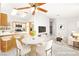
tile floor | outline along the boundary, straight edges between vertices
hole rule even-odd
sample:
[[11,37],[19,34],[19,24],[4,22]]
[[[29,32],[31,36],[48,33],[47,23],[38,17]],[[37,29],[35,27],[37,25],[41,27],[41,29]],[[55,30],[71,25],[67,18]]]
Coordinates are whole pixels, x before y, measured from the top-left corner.
[[76,49],[70,46],[69,46],[66,44],[62,42],[58,42],[54,41],[52,47],[53,52],[52,53],[56,56],[79,56],[79,49]]
[[[69,46],[66,44],[62,42],[53,41],[52,50],[53,50],[52,54],[54,54],[51,56],[79,56],[79,49],[76,49],[70,46]],[[13,49],[13,50],[7,53],[1,53],[0,51],[0,56],[15,56],[16,54],[16,49]]]

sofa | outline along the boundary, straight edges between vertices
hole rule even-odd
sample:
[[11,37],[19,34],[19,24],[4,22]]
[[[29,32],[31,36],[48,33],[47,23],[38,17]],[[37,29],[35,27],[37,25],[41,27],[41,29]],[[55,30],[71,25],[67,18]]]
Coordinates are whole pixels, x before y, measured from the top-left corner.
[[76,39],[71,36],[69,36],[68,39],[68,45],[74,46],[73,45],[73,41]]
[[72,33],[68,38],[68,45],[72,45],[73,47],[73,41],[78,41],[79,39],[79,33]]

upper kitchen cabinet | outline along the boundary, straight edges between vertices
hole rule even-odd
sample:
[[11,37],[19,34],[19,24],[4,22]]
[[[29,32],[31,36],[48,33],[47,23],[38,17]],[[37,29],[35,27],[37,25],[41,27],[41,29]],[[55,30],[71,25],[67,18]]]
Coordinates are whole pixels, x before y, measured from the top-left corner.
[[0,13],[0,26],[7,26],[8,25],[7,14],[4,13]]

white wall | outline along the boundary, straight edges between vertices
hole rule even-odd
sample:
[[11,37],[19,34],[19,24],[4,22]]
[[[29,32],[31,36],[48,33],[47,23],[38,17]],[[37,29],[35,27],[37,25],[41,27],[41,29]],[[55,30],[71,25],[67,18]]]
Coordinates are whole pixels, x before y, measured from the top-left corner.
[[[68,36],[70,35],[72,31],[74,31],[79,32],[79,29],[77,23],[79,21],[79,17],[72,18],[74,17],[70,18],[66,18],[56,17],[58,18],[54,19],[54,27],[53,31],[55,31],[54,34],[55,32],[55,36],[63,36],[64,39],[62,40],[67,41]],[[63,28],[61,29],[58,27],[61,25],[63,25]]]
[[[37,13],[36,14],[34,18],[34,20],[35,24],[34,22],[35,28],[36,30],[37,28],[36,32],[37,30],[37,35],[38,33],[38,26],[46,26],[46,30],[45,34],[46,32],[49,36],[49,30],[50,32],[49,27],[49,18],[44,14],[39,12]],[[44,33],[39,33],[42,34]]]

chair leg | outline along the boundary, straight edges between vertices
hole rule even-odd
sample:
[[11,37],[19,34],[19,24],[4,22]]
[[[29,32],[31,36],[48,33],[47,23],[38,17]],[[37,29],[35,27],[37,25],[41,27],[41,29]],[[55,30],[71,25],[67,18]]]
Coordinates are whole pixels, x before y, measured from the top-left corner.
[[51,57],[52,55],[52,46],[51,48]]
[[18,49],[16,49],[16,56],[18,56]]
[[47,50],[45,52],[47,57]]
[[19,56],[21,56],[21,50],[19,48]]

